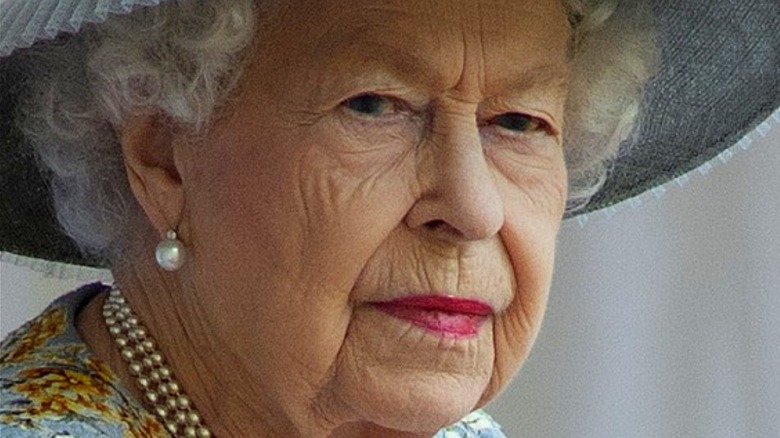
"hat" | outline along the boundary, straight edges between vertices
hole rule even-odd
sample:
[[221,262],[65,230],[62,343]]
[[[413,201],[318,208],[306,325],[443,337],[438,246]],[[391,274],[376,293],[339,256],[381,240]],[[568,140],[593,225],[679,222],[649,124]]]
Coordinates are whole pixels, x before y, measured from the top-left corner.
[[[725,154],[747,133],[773,115],[780,122],[780,72],[780,3],[776,0],[647,0],[657,18],[661,63],[655,78],[648,84],[640,110],[640,124],[630,145],[621,148],[604,185],[584,208],[571,213],[568,217],[581,216],[617,204],[686,174]],[[37,170],[32,152],[22,147],[22,137],[11,116],[16,105],[18,74],[11,65],[3,65],[3,57],[40,41],[51,39],[65,32],[77,32],[84,22],[103,22],[111,14],[125,14],[137,6],[156,6],[160,0],[0,0],[0,253],[93,267],[98,261],[87,259],[61,231],[56,221],[46,181]]]

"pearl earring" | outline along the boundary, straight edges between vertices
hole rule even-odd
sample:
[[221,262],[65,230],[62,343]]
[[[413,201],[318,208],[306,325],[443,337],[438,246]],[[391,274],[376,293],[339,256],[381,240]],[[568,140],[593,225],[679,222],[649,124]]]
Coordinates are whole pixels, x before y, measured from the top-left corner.
[[172,229],[167,231],[166,236],[157,246],[155,252],[156,261],[161,268],[167,271],[176,271],[183,266],[185,258],[185,252],[184,245],[177,237],[177,233]]

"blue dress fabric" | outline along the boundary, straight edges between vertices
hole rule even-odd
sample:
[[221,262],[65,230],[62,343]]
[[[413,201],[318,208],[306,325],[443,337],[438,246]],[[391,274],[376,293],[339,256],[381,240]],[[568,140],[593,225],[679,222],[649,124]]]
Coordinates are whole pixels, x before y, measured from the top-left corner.
[[[107,290],[108,286],[99,283],[85,286],[54,301],[44,312],[9,335],[0,345],[0,438],[16,438],[165,437],[169,436],[160,422],[137,401],[102,360],[97,358],[78,335],[75,324],[78,312],[94,295]],[[482,410],[477,410],[456,423],[439,431],[434,438],[506,438],[497,423]]]

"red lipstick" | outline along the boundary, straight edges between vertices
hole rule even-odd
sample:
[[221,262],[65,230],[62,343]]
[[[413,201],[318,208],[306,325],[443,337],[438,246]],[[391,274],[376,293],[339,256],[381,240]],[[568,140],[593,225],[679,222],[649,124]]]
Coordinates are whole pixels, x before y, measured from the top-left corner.
[[414,325],[445,336],[463,338],[475,336],[482,324],[493,312],[490,306],[480,301],[441,295],[415,295],[396,299],[389,301],[374,303],[375,307],[384,312],[393,316],[410,322]]

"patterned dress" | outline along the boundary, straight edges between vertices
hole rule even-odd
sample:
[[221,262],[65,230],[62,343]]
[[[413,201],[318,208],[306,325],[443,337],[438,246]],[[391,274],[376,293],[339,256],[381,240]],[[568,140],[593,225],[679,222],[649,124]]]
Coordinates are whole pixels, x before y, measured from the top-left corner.
[[[56,300],[40,315],[12,333],[0,345],[0,438],[16,438],[169,437],[161,423],[138,402],[123,385],[104,362],[95,357],[77,333],[75,325],[77,312],[96,294],[108,289],[106,285],[94,284],[85,286]],[[483,411],[479,410],[470,414],[457,423],[439,431],[434,438],[506,438],[497,423]]]

